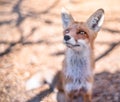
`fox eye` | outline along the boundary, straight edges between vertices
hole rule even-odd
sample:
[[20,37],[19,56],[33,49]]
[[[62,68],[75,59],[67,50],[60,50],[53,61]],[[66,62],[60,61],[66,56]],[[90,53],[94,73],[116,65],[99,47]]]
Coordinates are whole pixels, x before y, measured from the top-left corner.
[[70,31],[71,30],[67,29],[66,28],[65,33],[69,33]]
[[84,31],[79,30],[77,33],[78,34],[80,34],[83,35],[87,33]]

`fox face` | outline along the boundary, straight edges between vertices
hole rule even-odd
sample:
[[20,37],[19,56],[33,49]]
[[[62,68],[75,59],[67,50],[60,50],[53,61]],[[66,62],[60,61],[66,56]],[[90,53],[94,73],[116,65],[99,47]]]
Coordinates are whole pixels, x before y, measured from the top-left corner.
[[68,48],[70,48],[74,50],[78,50],[80,51],[85,49],[91,46],[92,46],[92,44],[94,40],[97,35],[97,33],[100,29],[104,19],[104,13],[103,9],[99,9],[94,13],[90,16],[86,22],[76,22],[73,18],[71,14],[65,9],[63,9],[62,12],[62,21],[64,30],[63,33],[64,38],[64,42]]
[[85,28],[85,26],[83,22],[75,22],[73,23],[70,25],[68,25],[70,26],[66,28],[68,29],[65,29],[63,33],[64,35],[64,42],[66,45],[66,46],[75,50],[80,50],[78,51],[83,50],[89,46],[85,46],[90,44],[88,43],[90,42],[89,39],[89,34],[88,36],[89,31]]

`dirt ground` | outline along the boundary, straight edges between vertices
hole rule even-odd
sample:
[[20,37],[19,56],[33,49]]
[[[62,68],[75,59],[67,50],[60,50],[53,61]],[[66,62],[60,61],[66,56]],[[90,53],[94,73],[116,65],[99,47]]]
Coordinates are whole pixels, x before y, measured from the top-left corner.
[[93,102],[120,102],[120,0],[60,0],[0,0],[0,102],[57,102],[57,91],[53,90],[54,84],[56,80],[57,71],[61,69],[62,65],[61,64],[64,57],[64,51],[65,47],[62,42],[62,28],[60,14],[62,6],[69,9],[77,21],[84,21],[95,11],[99,8],[103,8],[105,11],[105,21],[101,30],[98,35],[98,36],[95,42],[96,70],[95,68],[95,81],[93,91]]

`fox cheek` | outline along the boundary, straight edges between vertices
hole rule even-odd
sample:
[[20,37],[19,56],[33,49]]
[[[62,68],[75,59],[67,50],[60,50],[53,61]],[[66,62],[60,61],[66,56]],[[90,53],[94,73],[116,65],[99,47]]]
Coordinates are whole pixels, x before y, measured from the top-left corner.
[[79,45],[83,48],[87,48],[88,46],[88,42],[85,40],[83,40],[79,39],[78,41]]

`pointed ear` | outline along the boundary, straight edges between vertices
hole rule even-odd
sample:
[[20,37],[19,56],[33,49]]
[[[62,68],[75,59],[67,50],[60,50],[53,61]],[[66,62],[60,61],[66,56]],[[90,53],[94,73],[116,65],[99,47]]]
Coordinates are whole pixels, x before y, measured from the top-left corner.
[[91,15],[87,21],[87,26],[92,30],[96,32],[98,32],[100,29],[103,23],[104,19],[104,10],[102,9],[98,9],[96,12]]
[[75,21],[74,20],[73,18],[67,9],[63,8],[62,9],[61,15],[62,19],[63,28],[66,29],[69,25],[70,24]]

